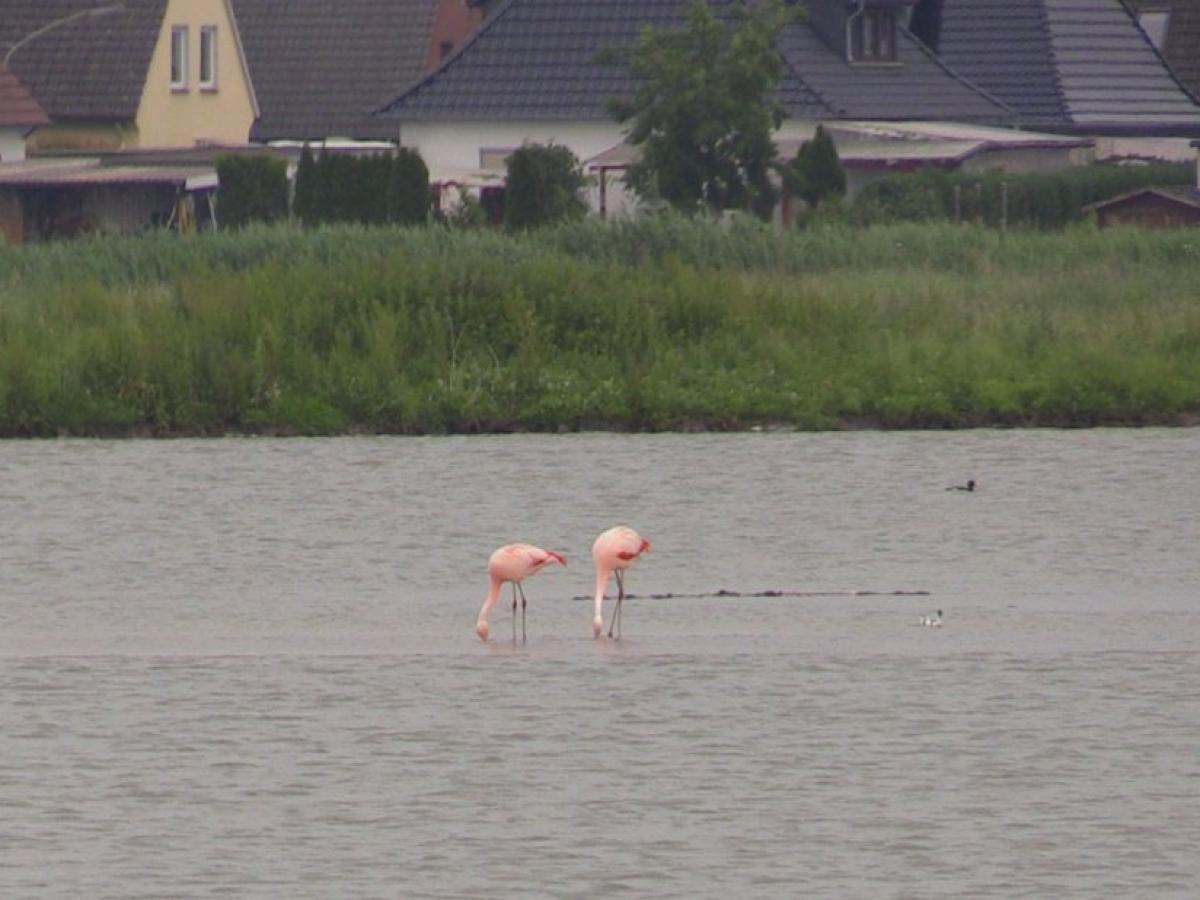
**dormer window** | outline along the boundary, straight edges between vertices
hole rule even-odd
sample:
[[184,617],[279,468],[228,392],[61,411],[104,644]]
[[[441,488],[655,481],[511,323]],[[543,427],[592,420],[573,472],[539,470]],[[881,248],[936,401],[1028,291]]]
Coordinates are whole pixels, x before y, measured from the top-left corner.
[[864,9],[850,21],[851,41],[851,60],[855,62],[894,62],[896,58],[896,14],[892,8],[869,7]]
[[1169,25],[1170,13],[1169,9],[1154,8],[1145,10],[1138,15],[1138,23],[1156,49],[1163,53]]

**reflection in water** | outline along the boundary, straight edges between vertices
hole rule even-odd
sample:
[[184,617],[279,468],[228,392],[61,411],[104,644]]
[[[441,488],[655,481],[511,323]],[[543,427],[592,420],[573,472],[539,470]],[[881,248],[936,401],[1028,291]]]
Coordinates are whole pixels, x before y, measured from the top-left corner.
[[[682,896],[1189,896],[1200,877],[1200,766],[1194,750],[1200,691],[1195,584],[1200,583],[1200,431],[1102,431],[921,434],[556,436],[396,439],[0,443],[0,693],[7,703],[0,743],[1,896]],[[474,619],[489,586],[481,561],[500,542],[526,540],[586,561],[592,538],[617,518],[654,537],[654,550],[639,562],[622,641],[591,640],[590,566],[571,566],[530,593],[528,644],[474,638]],[[968,497],[944,487],[965,472],[983,485]],[[943,627],[912,627],[940,609]]]

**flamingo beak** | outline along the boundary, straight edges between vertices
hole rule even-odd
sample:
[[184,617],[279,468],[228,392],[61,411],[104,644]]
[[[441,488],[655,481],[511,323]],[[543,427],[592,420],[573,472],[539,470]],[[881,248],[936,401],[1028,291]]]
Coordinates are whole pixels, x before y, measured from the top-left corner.
[[479,619],[476,626],[476,631],[481,641],[485,642],[488,640],[489,630],[487,622]]

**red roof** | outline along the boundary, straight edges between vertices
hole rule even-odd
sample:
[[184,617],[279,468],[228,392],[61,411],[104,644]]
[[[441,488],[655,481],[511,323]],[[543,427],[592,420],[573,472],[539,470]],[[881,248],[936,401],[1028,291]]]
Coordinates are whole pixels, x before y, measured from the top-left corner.
[[49,124],[49,120],[42,108],[17,78],[0,62],[0,126],[31,126]]

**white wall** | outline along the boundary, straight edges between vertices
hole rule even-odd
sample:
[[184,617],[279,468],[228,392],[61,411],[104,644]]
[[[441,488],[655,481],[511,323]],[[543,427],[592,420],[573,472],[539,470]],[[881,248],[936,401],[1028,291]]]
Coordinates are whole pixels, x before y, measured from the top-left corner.
[[484,149],[516,149],[524,143],[553,143],[566,146],[582,161],[609,149],[623,139],[621,128],[614,122],[469,122],[412,123],[401,126],[399,135],[401,145],[420,151],[434,179],[441,172],[466,172],[480,170],[480,151]]
[[24,127],[18,128],[0,127],[0,163],[10,163],[23,161],[25,157],[25,145],[24,134],[27,129]]

